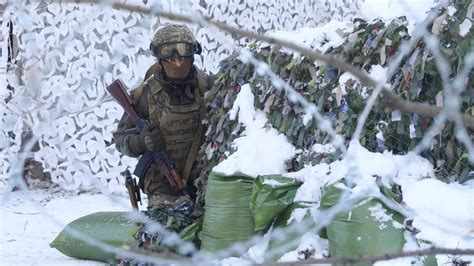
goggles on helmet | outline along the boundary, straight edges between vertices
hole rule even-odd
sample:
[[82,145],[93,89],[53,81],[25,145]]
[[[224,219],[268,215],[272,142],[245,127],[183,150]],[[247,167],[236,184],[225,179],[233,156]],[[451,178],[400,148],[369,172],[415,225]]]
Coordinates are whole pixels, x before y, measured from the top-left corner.
[[158,45],[154,47],[154,51],[155,55],[161,59],[167,59],[175,57],[187,57],[192,56],[198,52],[198,48],[196,44],[192,43],[182,42],[174,42],[170,43],[165,43]]

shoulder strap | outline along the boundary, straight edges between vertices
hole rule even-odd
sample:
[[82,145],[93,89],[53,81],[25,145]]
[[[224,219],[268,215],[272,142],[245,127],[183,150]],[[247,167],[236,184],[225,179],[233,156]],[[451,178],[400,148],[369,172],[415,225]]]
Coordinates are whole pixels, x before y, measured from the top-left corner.
[[[200,145],[200,141],[202,137],[203,133],[203,125],[201,121],[204,117],[206,108],[205,109],[205,104],[204,102],[200,110],[200,114],[198,120],[198,126],[193,139],[190,150],[186,159],[184,167],[182,176],[186,183],[188,182],[193,165]],[[207,76],[204,72],[198,69],[197,72],[197,85],[200,95],[204,98],[205,93],[208,89],[208,85]]]
[[203,125],[201,121],[203,118],[205,114],[205,107],[203,106],[200,111],[200,113],[198,121],[198,127],[194,135],[190,150],[186,159],[183,171],[182,177],[186,183],[188,182],[192,167],[196,158],[201,138],[202,138],[203,132]]
[[144,79],[144,81],[145,81],[155,73],[157,72],[160,67],[160,66],[159,62],[154,63],[151,67],[150,65],[149,69],[146,72]]
[[[144,83],[145,82],[160,68],[159,62],[157,62],[150,66],[146,72],[144,79]],[[144,86],[140,86],[134,90],[132,94],[133,96],[133,100],[134,104],[137,104],[140,98],[142,97],[144,89]]]
[[132,96],[133,104],[134,106],[138,105],[139,102],[143,94],[144,88],[146,86],[142,85],[132,91]]
[[[147,70],[143,81],[146,82],[160,67],[159,62],[157,62],[150,66]],[[133,100],[134,104],[137,104],[140,98],[142,97],[144,89],[144,86],[139,86],[139,87],[135,89],[132,93],[133,97]]]
[[199,90],[200,95],[203,97],[208,89],[208,84],[207,75],[202,71],[198,69],[197,72],[197,86]]

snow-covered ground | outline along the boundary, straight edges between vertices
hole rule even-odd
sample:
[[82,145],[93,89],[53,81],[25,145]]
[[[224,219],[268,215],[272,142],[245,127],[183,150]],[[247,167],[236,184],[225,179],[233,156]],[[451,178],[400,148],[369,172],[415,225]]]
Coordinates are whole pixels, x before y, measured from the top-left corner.
[[73,193],[41,190],[2,192],[0,195],[1,199],[0,212],[0,265],[102,265],[102,263],[71,258],[64,255],[49,245],[64,227],[68,223],[85,215],[101,211],[131,211],[130,203],[127,198],[120,196],[108,196],[100,194],[82,194],[78,195]]

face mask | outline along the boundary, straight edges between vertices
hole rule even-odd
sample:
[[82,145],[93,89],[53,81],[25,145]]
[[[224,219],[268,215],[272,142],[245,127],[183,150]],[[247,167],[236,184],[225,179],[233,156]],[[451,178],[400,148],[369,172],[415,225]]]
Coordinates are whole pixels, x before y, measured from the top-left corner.
[[191,57],[182,57],[180,58],[171,58],[167,60],[161,60],[163,69],[165,72],[167,77],[174,79],[182,79],[187,78],[191,70],[193,63],[193,61]]

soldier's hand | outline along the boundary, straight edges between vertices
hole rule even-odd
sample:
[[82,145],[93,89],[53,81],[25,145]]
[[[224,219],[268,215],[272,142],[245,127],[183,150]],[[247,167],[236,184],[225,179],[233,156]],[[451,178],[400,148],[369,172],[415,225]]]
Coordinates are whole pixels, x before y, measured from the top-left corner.
[[130,149],[136,154],[142,154],[148,151],[157,151],[165,149],[165,143],[163,135],[158,125],[152,123],[145,127],[139,135],[135,135],[130,137]]
[[165,147],[165,143],[163,135],[159,127],[159,125],[155,124],[151,124],[144,128],[144,130],[139,134],[143,136],[143,140],[147,150],[150,151],[156,151],[163,150]]

